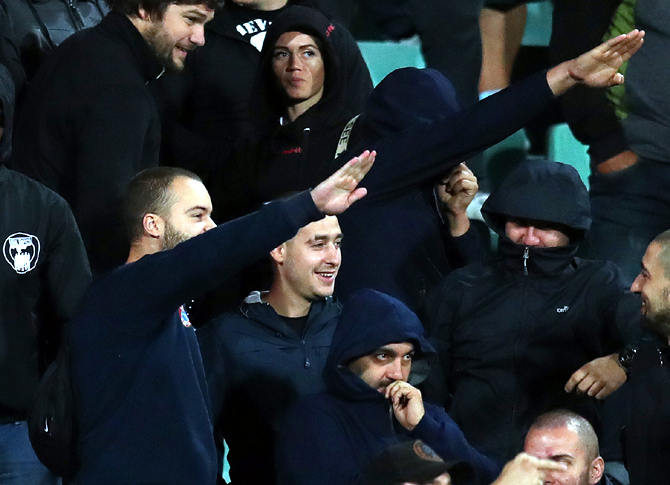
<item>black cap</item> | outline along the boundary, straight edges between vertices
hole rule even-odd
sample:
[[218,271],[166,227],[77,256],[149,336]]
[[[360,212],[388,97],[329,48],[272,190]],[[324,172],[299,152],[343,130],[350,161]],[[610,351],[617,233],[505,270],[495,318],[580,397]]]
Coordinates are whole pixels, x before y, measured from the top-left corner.
[[419,440],[411,442],[407,442],[392,446],[376,457],[369,465],[363,479],[363,485],[392,485],[399,482],[410,482],[421,483],[432,480],[445,473],[449,473],[452,485],[473,485],[477,483],[475,468],[466,461],[455,461],[445,462],[436,455],[434,451]]

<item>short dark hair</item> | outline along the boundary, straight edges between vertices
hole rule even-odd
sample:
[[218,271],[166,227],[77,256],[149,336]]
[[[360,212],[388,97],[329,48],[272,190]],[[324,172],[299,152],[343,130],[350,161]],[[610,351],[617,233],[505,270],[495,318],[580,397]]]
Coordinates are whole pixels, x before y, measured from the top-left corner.
[[661,249],[658,255],[658,259],[662,266],[664,271],[664,277],[670,281],[670,230],[666,230],[654,238],[653,243],[660,245]]
[[169,4],[184,5],[197,5],[202,4],[211,9],[217,9],[223,7],[225,0],[104,0],[111,10],[133,17],[139,17],[139,10],[144,9],[152,18],[160,20],[167,8]]
[[152,167],[139,172],[128,184],[123,201],[123,217],[129,240],[131,244],[140,238],[143,233],[143,220],[145,215],[151,213],[166,218],[175,200],[175,196],[169,189],[176,178],[183,177],[203,182],[196,174],[184,169],[172,167]]

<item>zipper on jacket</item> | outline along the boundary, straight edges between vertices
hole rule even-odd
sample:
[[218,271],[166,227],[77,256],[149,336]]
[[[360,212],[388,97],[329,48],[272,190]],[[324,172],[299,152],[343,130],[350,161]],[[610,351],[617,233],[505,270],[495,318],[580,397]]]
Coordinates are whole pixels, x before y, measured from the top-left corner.
[[529,248],[530,247],[526,246],[523,253],[523,261],[524,275],[528,277],[528,268],[527,264],[529,257]]
[[301,343],[303,348],[304,356],[305,354],[304,367],[306,368],[310,368],[311,366],[311,364],[307,350],[305,343],[306,345],[306,343],[304,339],[301,339]]
[[311,129],[307,127],[303,129],[303,134],[301,142],[301,149],[299,161],[299,165],[298,174],[303,174],[305,170],[307,162],[306,155]]

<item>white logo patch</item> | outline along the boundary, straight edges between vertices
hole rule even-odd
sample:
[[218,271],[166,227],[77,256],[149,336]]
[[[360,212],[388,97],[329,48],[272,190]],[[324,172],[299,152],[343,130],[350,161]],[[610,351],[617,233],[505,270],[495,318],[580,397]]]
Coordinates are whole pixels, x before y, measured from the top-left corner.
[[9,236],[5,241],[3,245],[3,251],[4,257],[8,264],[19,274],[27,273],[35,268],[39,259],[40,245],[39,239],[35,236],[24,233],[16,233]]
[[565,306],[561,308],[557,308],[557,313],[564,313],[568,311],[569,310],[569,306],[565,305],[567,306]]

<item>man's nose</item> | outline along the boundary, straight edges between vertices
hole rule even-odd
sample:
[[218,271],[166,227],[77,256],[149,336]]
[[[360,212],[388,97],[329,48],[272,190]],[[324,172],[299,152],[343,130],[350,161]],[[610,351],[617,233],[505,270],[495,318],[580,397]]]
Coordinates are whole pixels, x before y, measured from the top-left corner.
[[325,256],[325,262],[334,266],[339,266],[341,263],[341,253],[340,248],[336,246],[331,244],[327,248]]
[[534,226],[528,226],[524,234],[523,241],[523,245],[533,246],[538,245],[540,241],[537,230]]
[[642,276],[643,275],[639,274],[638,275],[633,282],[631,286],[630,291],[636,293],[640,293],[642,290]]
[[402,364],[400,359],[396,358],[393,362],[389,364],[388,372],[387,373],[387,377],[394,380],[401,380],[403,376],[402,369]]
[[207,220],[205,227],[205,231],[207,231],[216,227],[217,226],[210,216],[209,217],[208,215]]
[[194,44],[201,46],[205,44],[205,32],[204,25],[198,24],[193,26],[193,30],[189,40]]

